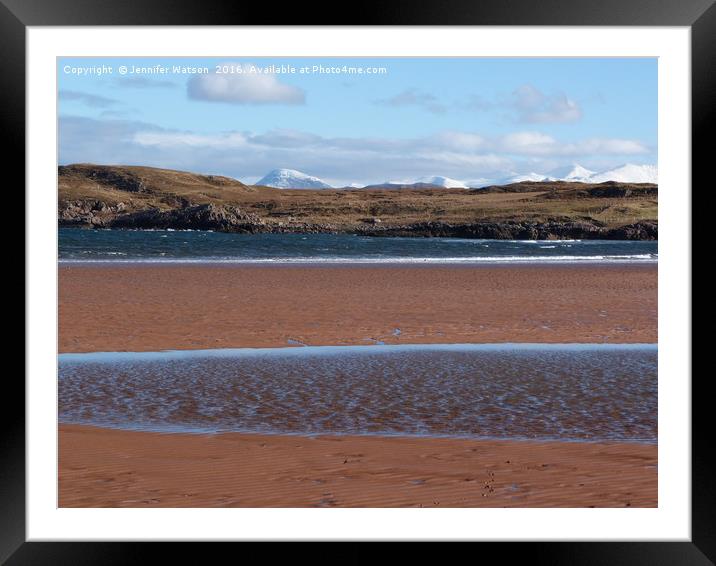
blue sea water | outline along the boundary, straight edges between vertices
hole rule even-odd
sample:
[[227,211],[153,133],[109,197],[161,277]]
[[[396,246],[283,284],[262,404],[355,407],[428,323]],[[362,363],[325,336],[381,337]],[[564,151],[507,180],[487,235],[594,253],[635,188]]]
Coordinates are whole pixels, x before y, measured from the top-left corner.
[[142,230],[94,230],[59,228],[59,262],[144,262],[311,263],[460,263],[505,262],[656,262],[658,258],[658,241],[567,240],[531,241],[435,238],[372,237],[353,235],[323,234],[235,234],[202,231]]

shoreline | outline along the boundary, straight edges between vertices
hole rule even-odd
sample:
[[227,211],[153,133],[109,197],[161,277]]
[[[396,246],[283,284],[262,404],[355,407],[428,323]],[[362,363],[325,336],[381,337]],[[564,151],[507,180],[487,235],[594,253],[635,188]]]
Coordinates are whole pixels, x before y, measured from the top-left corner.
[[[337,228],[333,225],[306,225],[293,228],[266,225],[261,223],[244,225],[236,229],[224,230],[218,223],[195,228],[186,228],[183,222],[170,227],[163,223],[144,225],[146,211],[141,211],[138,215],[141,226],[132,226],[133,218],[120,216],[115,219],[120,225],[111,223],[95,226],[90,223],[58,222],[58,228],[77,230],[145,231],[154,232],[166,231],[177,232],[213,232],[227,234],[256,235],[340,235],[377,238],[405,238],[409,239],[438,238],[460,240],[533,241],[559,241],[559,239],[658,242],[658,221],[647,220],[607,227],[591,222],[537,222],[522,224],[512,221],[453,224],[438,222],[418,222],[406,225],[368,225],[362,224]],[[147,211],[152,215],[156,211]]]
[[243,433],[197,434],[139,432],[80,425],[59,424],[59,507],[655,507],[657,503],[657,445],[644,443],[498,440],[392,436],[274,435]]
[[484,442],[532,444],[537,445],[549,444],[590,445],[623,445],[658,446],[658,439],[652,440],[632,438],[622,439],[588,439],[547,437],[533,438],[516,436],[510,437],[442,434],[376,433],[372,432],[364,433],[316,432],[318,433],[256,431],[242,430],[202,430],[179,426],[163,429],[138,426],[112,425],[101,423],[86,423],[65,421],[59,420],[58,427],[75,427],[108,431],[133,433],[167,435],[175,435],[191,437],[213,437],[227,435],[238,435],[243,437],[290,438],[317,439],[397,439],[421,441],[425,440]]
[[287,235],[335,234],[385,238],[446,238],[484,240],[550,240],[565,239],[631,241],[658,241],[658,221],[654,219],[629,220],[608,226],[594,218],[579,217],[566,220],[545,219],[540,221],[509,218],[475,221],[418,220],[403,222],[395,218],[379,219],[378,224],[364,217],[356,222],[338,218],[331,218],[316,222],[298,222],[290,225],[228,206],[209,203],[169,210],[147,209],[128,213],[117,211],[105,204],[105,214],[94,215],[93,205],[89,211],[81,202],[67,203],[58,220],[58,228],[78,229],[173,231],[205,231],[232,234],[276,234]]
[[572,257],[568,259],[551,259],[539,258],[532,260],[527,259],[503,260],[490,258],[481,260],[472,259],[460,260],[431,258],[422,260],[402,260],[391,259],[382,261],[357,259],[335,260],[295,260],[285,259],[247,260],[229,259],[231,260],[201,258],[193,259],[148,259],[104,259],[90,260],[62,259],[58,260],[58,266],[128,266],[196,265],[201,266],[253,266],[268,267],[272,266],[331,267],[389,267],[394,266],[441,267],[478,267],[517,266],[521,267],[536,266],[548,267],[581,265],[586,266],[621,265],[658,265],[658,258],[648,259],[581,259]]

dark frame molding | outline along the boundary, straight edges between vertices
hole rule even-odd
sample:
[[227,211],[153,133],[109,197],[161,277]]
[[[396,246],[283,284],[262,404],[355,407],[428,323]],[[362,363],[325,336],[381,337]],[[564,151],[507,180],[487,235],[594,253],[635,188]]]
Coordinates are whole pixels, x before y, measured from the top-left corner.
[[[598,2],[586,0],[481,0],[426,0],[411,2],[369,0],[361,3],[349,25],[558,25],[585,26],[690,26],[692,38],[692,184],[709,188],[708,172],[713,160],[708,137],[716,102],[716,77],[714,59],[716,48],[716,7],[713,0],[602,0]],[[217,0],[123,0],[0,0],[0,52],[2,56],[0,95],[0,113],[6,146],[4,160],[17,178],[6,185],[6,191],[24,185],[25,133],[25,27],[32,26],[132,25],[347,25],[327,5],[298,3],[285,4],[278,10],[264,3],[246,3]],[[710,402],[705,376],[692,382],[692,542],[572,543],[491,543],[490,550],[499,550],[501,560],[520,557],[542,564],[665,564],[704,565],[716,562],[716,471],[712,463]],[[25,405],[15,401],[0,412],[0,562],[11,564],[121,564],[168,559],[171,551],[166,544],[128,543],[25,543]],[[310,550],[312,558],[359,562],[371,560],[375,543],[353,543],[336,548],[330,545]],[[211,560],[218,545],[183,545],[180,549],[182,560],[204,562]],[[6,399],[24,399],[24,385],[17,375],[6,376]],[[269,556],[265,546],[247,545],[240,558],[264,562]],[[426,556],[424,546],[416,556]],[[673,376],[687,380],[691,376]],[[401,550],[403,560],[409,557]]]

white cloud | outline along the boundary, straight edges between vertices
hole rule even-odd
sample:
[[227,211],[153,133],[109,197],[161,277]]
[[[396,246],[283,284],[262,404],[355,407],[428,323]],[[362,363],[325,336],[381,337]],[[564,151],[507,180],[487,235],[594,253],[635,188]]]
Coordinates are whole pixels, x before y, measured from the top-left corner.
[[184,146],[189,147],[208,147],[218,149],[239,148],[247,145],[246,137],[242,134],[237,132],[232,132],[215,135],[204,135],[181,132],[151,131],[139,131],[134,134],[133,141],[142,146],[149,146],[164,147],[168,148]]
[[356,183],[369,184],[397,178],[413,178],[438,175],[459,179],[501,178],[509,174],[536,171],[544,172],[577,159],[586,167],[599,160],[600,170],[624,163],[624,157],[641,154],[651,158],[650,150],[636,140],[596,138],[566,142],[537,131],[520,131],[497,137],[483,136],[475,132],[443,131],[430,136],[411,138],[332,138],[295,130],[280,129],[259,133],[241,131],[210,133],[169,130],[147,123],[125,120],[100,120],[76,117],[60,117],[60,163],[82,162],[139,164],[231,176],[250,182],[254,181],[270,170],[281,167],[296,169],[320,177],[336,187]]
[[263,134],[252,136],[252,142],[269,146],[282,147],[299,147],[318,142],[321,138],[317,135],[290,129],[275,129],[267,132]]
[[638,141],[626,139],[609,139],[591,138],[573,146],[567,146],[567,149],[572,148],[575,154],[594,154],[631,155],[644,154],[649,152],[648,148]]
[[493,153],[481,154],[461,153],[453,151],[421,151],[412,157],[416,160],[424,160],[438,164],[439,170],[468,170],[471,174],[496,171],[508,169],[512,166],[512,160],[504,156],[501,156]]
[[539,132],[527,132],[516,132],[503,136],[500,143],[501,147],[506,151],[513,153],[524,153],[528,154],[537,153],[550,153],[554,151],[557,144],[556,140],[550,136]]
[[295,86],[284,83],[279,80],[276,74],[265,68],[249,63],[240,64],[234,63],[223,65],[236,71],[223,74],[212,73],[193,76],[187,83],[187,93],[190,99],[237,104],[305,104],[305,94],[303,90]]
[[648,153],[649,149],[639,141],[626,139],[610,138],[592,138],[571,142],[560,142],[551,136],[538,132],[523,131],[505,135],[498,142],[498,148],[507,153],[528,156],[583,156],[606,155],[635,155]]
[[441,114],[451,110],[474,112],[501,111],[509,121],[534,124],[563,123],[576,122],[582,118],[582,110],[578,103],[561,92],[549,95],[545,94],[533,85],[524,84],[508,95],[498,96],[491,100],[484,98],[481,94],[473,93],[460,100],[442,101],[434,95],[415,88],[408,89],[389,98],[374,100],[375,104],[390,107],[416,106],[436,114]]
[[511,106],[517,113],[517,120],[526,123],[564,123],[578,121],[582,116],[582,111],[578,104],[563,93],[559,93],[551,95],[546,95],[532,85],[526,84],[516,89],[511,96]]

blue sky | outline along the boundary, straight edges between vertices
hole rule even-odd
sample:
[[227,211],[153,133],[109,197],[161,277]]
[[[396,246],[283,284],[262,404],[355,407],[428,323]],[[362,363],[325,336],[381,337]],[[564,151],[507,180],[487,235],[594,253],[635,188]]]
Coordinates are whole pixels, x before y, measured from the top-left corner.
[[[221,58],[58,58],[59,163],[83,162],[148,165],[232,176],[251,183],[273,168],[293,168],[322,178],[336,186],[413,179],[430,174],[465,180],[496,179],[519,173],[542,173],[574,163],[599,171],[626,163],[657,164],[657,60],[628,58],[500,58],[486,59],[464,58]],[[362,74],[347,72],[345,67],[365,70]],[[193,73],[191,68],[206,69],[209,73]],[[216,73],[217,64],[228,72]]]

